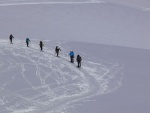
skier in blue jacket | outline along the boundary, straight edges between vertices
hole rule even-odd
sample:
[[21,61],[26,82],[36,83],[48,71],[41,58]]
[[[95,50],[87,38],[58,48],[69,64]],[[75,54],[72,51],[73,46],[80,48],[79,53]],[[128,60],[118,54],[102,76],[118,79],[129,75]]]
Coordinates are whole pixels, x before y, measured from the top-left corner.
[[70,56],[71,63],[75,62],[74,61],[74,52],[71,50],[69,54]]
[[26,43],[28,48],[29,46],[30,39],[28,38],[26,38]]

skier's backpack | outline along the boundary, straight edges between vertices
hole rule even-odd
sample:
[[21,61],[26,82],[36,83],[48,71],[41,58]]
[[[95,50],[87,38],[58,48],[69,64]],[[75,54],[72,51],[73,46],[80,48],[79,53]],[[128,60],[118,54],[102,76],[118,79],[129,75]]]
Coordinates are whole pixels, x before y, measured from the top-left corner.
[[26,38],[26,42],[29,42],[30,41],[29,38]]
[[77,60],[79,63],[82,59],[80,55],[77,55]]
[[39,45],[42,47],[44,45],[42,41],[41,40]]
[[56,54],[59,50],[58,46],[56,46],[55,50]]

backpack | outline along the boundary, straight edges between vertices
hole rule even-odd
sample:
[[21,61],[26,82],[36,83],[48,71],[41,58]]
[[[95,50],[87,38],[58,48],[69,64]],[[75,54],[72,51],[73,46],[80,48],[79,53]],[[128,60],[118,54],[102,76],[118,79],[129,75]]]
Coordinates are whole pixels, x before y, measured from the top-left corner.
[[43,46],[43,42],[41,40],[39,45],[42,46]]
[[29,38],[26,38],[26,42],[29,42],[30,41]]
[[79,63],[82,59],[80,55],[77,55],[77,61],[79,61]]
[[59,49],[61,51],[59,47],[57,45],[55,51],[58,52],[59,52]]

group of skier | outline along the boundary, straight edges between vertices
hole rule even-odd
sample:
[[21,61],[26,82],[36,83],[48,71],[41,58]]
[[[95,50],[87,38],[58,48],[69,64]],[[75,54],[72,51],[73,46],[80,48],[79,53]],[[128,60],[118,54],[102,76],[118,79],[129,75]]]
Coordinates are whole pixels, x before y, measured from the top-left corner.
[[[77,68],[78,67],[81,67],[81,63],[82,59],[80,55],[78,53],[76,60],[78,64]],[[69,54],[70,58],[70,62],[73,63],[74,63],[74,52],[71,50]],[[56,45],[55,51],[57,55],[55,56],[59,57],[59,51],[61,51],[61,49],[57,46]]]
[[[81,67],[81,63],[82,59],[80,55],[78,53],[76,60],[78,64],[77,68],[78,67]],[[74,63],[74,58],[75,56],[73,51],[71,50],[69,54],[70,58],[70,62],[73,63]],[[55,49],[56,55],[58,57],[59,57],[59,53],[61,50],[57,45]],[[44,45],[42,41],[41,40],[39,44],[41,51],[43,51],[43,47]],[[28,48],[29,46],[29,42],[31,42],[29,38],[26,38],[26,44]],[[12,41],[14,37],[12,34],[11,34],[9,38],[10,38],[10,44],[13,44]]]
[[[81,63],[82,59],[80,55],[78,53],[76,60],[78,64],[77,68],[78,67],[81,67]],[[70,62],[73,63],[74,63],[74,52],[71,50],[69,54],[70,58]],[[57,55],[58,58],[59,52],[60,51],[62,50],[57,46],[56,45],[55,51]]]

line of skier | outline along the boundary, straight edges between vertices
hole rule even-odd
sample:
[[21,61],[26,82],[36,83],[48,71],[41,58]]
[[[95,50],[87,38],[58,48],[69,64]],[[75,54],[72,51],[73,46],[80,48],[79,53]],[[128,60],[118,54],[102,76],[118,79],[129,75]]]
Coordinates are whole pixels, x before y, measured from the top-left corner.
[[[78,54],[76,58],[77,63],[78,63],[77,67],[80,68],[81,67],[81,63],[82,59],[80,55]],[[69,54],[70,58],[70,62],[73,63],[74,63],[74,61],[75,55],[73,51],[71,50]],[[57,46],[56,45],[55,52],[57,57],[59,57],[59,52],[62,50]],[[44,45],[42,41],[40,41],[39,46],[40,46],[40,50],[43,51],[43,47]],[[9,38],[10,40],[10,44],[13,44],[12,39],[13,41],[14,36],[11,34]],[[29,46],[30,41],[31,42],[29,38],[26,38],[26,44],[28,48]]]

